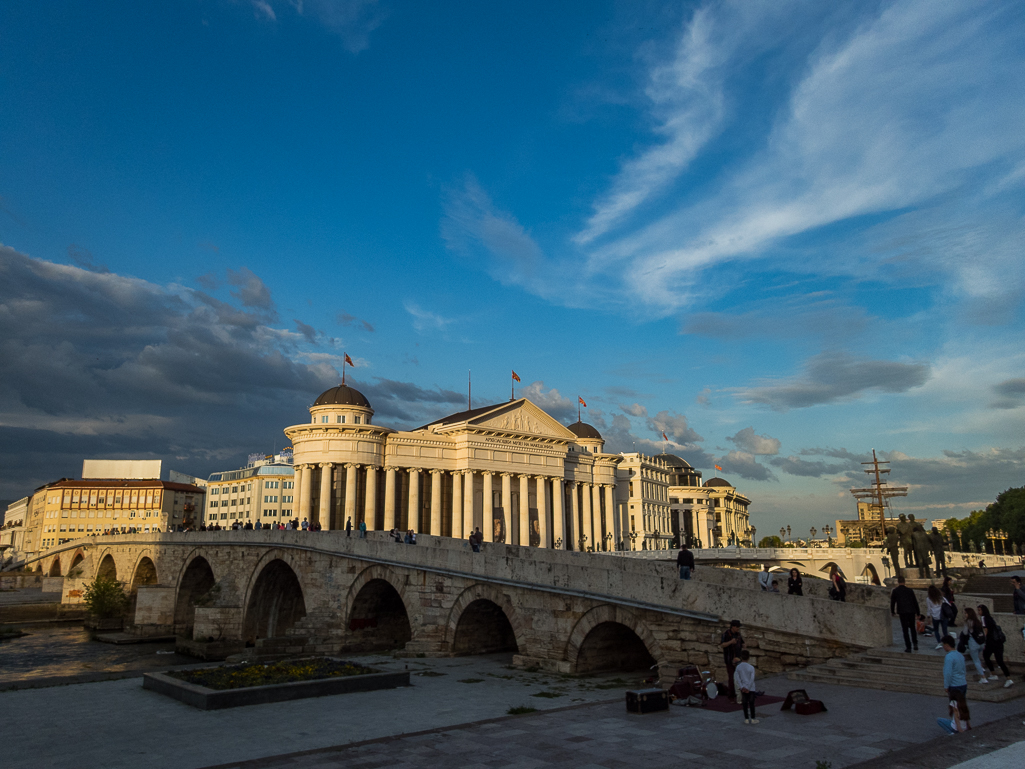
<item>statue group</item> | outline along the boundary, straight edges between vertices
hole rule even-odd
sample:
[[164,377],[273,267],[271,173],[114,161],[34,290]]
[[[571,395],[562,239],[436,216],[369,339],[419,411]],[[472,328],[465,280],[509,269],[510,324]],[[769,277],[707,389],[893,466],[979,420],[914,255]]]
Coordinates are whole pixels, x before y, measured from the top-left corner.
[[916,521],[914,515],[900,514],[897,525],[886,530],[885,548],[888,552],[898,576],[903,576],[901,565],[905,568],[917,568],[919,578],[931,578],[930,568],[934,559],[936,575],[946,575],[945,562],[945,541],[937,528],[933,527],[931,533],[927,533],[922,524]]

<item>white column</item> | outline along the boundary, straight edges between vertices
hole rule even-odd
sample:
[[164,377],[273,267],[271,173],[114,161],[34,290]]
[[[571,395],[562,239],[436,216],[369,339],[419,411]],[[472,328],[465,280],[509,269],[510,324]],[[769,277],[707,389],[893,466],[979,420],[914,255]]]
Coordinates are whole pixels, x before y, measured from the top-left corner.
[[582,549],[580,541],[581,533],[579,529],[579,518],[578,483],[571,481],[568,484],[570,492],[570,512],[567,522],[566,536],[567,541],[574,550]]
[[368,530],[373,530],[376,525],[377,495],[377,480],[378,472],[376,467],[372,465],[368,465],[366,469],[366,495],[364,517]]
[[605,496],[606,520],[613,535],[612,547],[613,551],[617,546],[623,535],[619,525],[619,521],[615,511],[613,489],[613,485],[604,485]]
[[330,530],[331,526],[330,517],[330,510],[331,500],[333,467],[332,463],[321,464],[321,478],[320,491],[319,514],[318,522],[323,530]]
[[502,473],[502,496],[503,518],[503,532],[505,544],[513,544],[513,538],[511,528],[511,522],[514,518],[512,513],[511,478],[511,473]]
[[[553,479],[552,510],[552,546],[562,549],[567,545],[564,527],[564,501],[563,479],[559,478]],[[559,542],[558,546],[555,542]]]
[[353,519],[353,526],[357,528],[358,524],[355,520],[356,508],[357,474],[358,465],[350,463],[345,465],[346,471],[345,512],[346,521],[342,522],[343,529],[347,520]]
[[592,483],[591,488],[592,505],[591,503],[591,519],[596,552],[605,549],[605,542],[603,538],[601,515],[600,486]]
[[519,535],[519,540],[517,544],[524,547],[529,546],[529,491],[528,476],[524,475],[519,475],[519,491],[520,497],[518,529]]
[[465,471],[463,487],[463,526],[464,538],[469,536],[474,530],[474,472],[470,470]]
[[420,527],[419,519],[420,517],[420,507],[419,470],[412,467],[409,471],[409,484],[408,505],[407,528],[417,532]]
[[394,467],[386,467],[384,515],[383,527],[385,531],[390,531],[395,528],[395,492],[396,470]]
[[439,470],[431,470],[431,513],[429,533],[434,536],[439,536],[441,533],[441,515],[442,493],[442,484],[443,472]]
[[303,481],[300,490],[300,511],[301,515],[309,520],[312,519],[311,501],[312,495],[312,466],[306,464],[303,468]]
[[293,493],[294,509],[296,514],[301,522],[303,516],[302,503],[303,475],[305,468],[301,465],[294,466],[294,477]]
[[493,473],[485,471],[483,474],[483,492],[482,519],[483,527],[482,531],[485,541],[489,542],[493,542]]
[[537,499],[538,519],[540,540],[539,547],[544,548],[548,547],[547,505],[546,480],[548,479],[544,476],[537,476],[536,480],[537,492],[536,490]]
[[463,502],[462,485],[463,476],[462,471],[453,471],[452,475],[453,479],[451,530],[451,536],[457,539],[461,539],[465,537],[462,527],[462,506]]
[[594,541],[591,517],[591,505],[592,501],[591,486],[587,483],[581,484],[581,513],[580,517],[581,521],[581,534],[587,538],[583,546],[584,550],[594,545]]

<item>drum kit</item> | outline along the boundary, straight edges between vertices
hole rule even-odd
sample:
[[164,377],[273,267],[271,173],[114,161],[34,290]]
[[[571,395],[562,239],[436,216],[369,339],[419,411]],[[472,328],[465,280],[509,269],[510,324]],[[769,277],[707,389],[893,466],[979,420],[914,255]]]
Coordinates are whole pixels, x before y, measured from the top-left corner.
[[[689,705],[702,707],[707,700],[714,699],[719,695],[719,688],[710,671],[702,671],[695,665],[689,664],[684,667],[678,669],[676,679],[669,688],[670,699],[674,701],[682,701]],[[647,680],[651,683],[660,684],[659,676],[657,672],[654,677]],[[658,668],[657,664],[652,669]]]

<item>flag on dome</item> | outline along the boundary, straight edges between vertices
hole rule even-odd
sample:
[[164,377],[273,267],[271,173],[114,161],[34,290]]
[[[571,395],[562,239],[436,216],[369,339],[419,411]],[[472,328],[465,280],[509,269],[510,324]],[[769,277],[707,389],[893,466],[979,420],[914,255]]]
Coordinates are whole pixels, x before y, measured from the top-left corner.
[[585,407],[587,407],[586,403],[582,397],[578,396],[578,400],[579,404]]
[[344,355],[344,363],[349,365],[350,366],[354,367],[354,363],[350,357],[346,352]]
[[718,471],[722,471],[723,469],[722,467],[718,465],[714,465],[715,469]]
[[663,429],[662,434],[663,440],[667,442],[669,440],[664,430]]
[[512,379],[517,382],[521,382],[521,380],[514,370],[512,372]]

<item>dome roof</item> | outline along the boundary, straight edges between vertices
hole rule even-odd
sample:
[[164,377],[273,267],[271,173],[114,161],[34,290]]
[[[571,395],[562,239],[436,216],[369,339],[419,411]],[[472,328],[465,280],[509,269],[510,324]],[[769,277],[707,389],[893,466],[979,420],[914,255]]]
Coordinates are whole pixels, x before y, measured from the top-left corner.
[[568,429],[575,434],[578,438],[589,439],[602,440],[602,436],[594,427],[589,424],[579,421],[568,426]]
[[662,454],[657,455],[667,466],[676,468],[687,469],[693,469],[691,465],[685,460],[673,454]]
[[706,487],[733,487],[730,483],[724,479],[716,477],[711,479],[710,479],[703,484]]
[[340,385],[324,392],[315,401],[314,406],[333,405],[347,405],[367,408],[371,408],[370,404],[363,394],[357,390],[346,385]]

